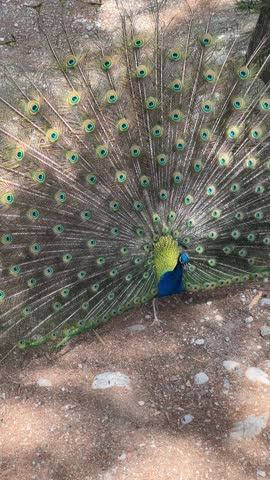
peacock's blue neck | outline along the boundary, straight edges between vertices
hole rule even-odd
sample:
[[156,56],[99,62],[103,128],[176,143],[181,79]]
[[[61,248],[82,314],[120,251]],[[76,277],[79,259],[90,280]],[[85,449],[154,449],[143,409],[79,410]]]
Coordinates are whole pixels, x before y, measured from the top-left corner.
[[166,272],[161,276],[158,285],[158,292],[157,297],[161,297],[173,295],[178,294],[184,292],[184,287],[182,282],[183,278],[183,267],[179,259],[178,260],[174,270]]

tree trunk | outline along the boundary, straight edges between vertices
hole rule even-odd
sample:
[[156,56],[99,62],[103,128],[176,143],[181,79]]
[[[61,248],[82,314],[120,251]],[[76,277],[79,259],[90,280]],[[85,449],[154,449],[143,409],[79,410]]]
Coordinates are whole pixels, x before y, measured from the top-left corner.
[[[260,58],[262,64],[266,57],[266,56],[270,54],[270,18],[269,14],[267,14],[262,10],[260,14],[254,31],[251,38],[246,55],[247,62],[251,56],[256,49],[260,42],[266,35],[267,41],[263,49],[262,54],[263,52],[262,58],[260,54]],[[267,84],[270,80],[270,62],[267,63],[261,73],[260,78]]]

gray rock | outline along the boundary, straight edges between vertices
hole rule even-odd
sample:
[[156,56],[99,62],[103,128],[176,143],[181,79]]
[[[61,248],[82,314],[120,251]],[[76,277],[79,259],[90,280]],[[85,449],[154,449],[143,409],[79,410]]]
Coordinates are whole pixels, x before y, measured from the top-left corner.
[[118,456],[118,460],[122,461],[126,460],[127,456],[126,453],[123,452],[122,454]]
[[266,307],[270,307],[270,298],[262,298],[260,304],[262,305],[260,306]]
[[103,476],[101,478],[100,476],[98,477],[102,480],[113,480],[113,477],[111,472],[109,471],[106,472],[102,474],[99,474]]
[[229,389],[231,385],[228,379],[226,378],[225,377],[223,384],[224,388]]
[[196,339],[194,342],[195,345],[204,345],[205,341],[203,338],[198,338],[200,339]]
[[194,381],[196,385],[201,385],[207,383],[209,380],[209,378],[205,372],[198,372],[194,377]]
[[270,336],[270,326],[266,325],[263,325],[260,329],[261,336],[265,337]]
[[257,470],[256,474],[258,475],[256,476],[262,477],[266,477],[266,472],[261,470]]
[[130,326],[129,325],[128,329],[130,332],[135,333],[145,330],[147,328],[144,325],[140,324],[135,324]]
[[223,362],[223,366],[227,371],[231,372],[235,370],[240,368],[240,364],[238,362],[231,360],[226,360]]
[[255,319],[251,316],[248,317],[247,316],[244,320],[244,323],[248,325],[249,324],[253,322],[254,320]]
[[92,385],[92,389],[105,389],[115,387],[120,387],[125,388],[129,386],[129,377],[126,375],[120,372],[104,372],[104,373],[97,375],[94,379]]
[[52,382],[48,379],[41,377],[39,378],[38,378],[37,382],[36,382],[38,386],[43,387],[50,387],[52,386]]
[[230,432],[230,437],[231,439],[239,441],[253,438],[261,433],[264,428],[267,426],[268,415],[267,418],[253,415],[248,417],[241,421],[236,422],[233,426]]
[[182,425],[186,425],[192,422],[194,418],[191,414],[187,414],[183,416],[182,416],[180,420],[180,421]]
[[245,375],[250,381],[256,382],[267,385],[270,385],[270,381],[267,373],[262,370],[259,368],[254,367],[250,367],[246,370]]

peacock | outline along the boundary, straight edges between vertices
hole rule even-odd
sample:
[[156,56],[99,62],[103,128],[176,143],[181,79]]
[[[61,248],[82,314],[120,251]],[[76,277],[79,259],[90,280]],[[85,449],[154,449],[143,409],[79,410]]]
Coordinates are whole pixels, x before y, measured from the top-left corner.
[[113,34],[109,37],[103,29],[88,42],[73,40],[65,13],[65,2],[61,1],[60,42],[54,41],[39,18],[39,28],[47,47],[47,54],[33,70],[24,68],[23,58],[20,65],[1,65],[0,126],[0,337],[4,354],[17,347],[22,350],[49,342],[49,348],[57,348],[67,343],[73,336],[96,327],[133,308],[153,300],[156,321],[156,299],[171,295],[216,289],[268,277],[270,270],[270,86],[261,81],[260,75],[270,57],[257,61],[267,39],[262,39],[247,61],[239,53],[238,35],[232,34],[224,47],[215,19],[219,5],[211,0],[201,2],[150,0],[131,11],[128,4],[119,3]]

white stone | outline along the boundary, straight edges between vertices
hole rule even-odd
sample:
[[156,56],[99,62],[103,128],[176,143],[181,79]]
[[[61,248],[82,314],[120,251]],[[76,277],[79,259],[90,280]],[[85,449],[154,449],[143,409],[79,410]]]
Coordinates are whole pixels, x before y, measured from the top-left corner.
[[261,302],[261,306],[270,306],[270,298],[262,298],[260,304]]
[[126,375],[120,372],[104,372],[104,373],[97,375],[94,379],[92,385],[92,389],[102,389],[111,388],[115,386],[124,388],[128,387],[129,383],[129,377]]
[[207,383],[209,380],[209,378],[205,372],[199,372],[194,376],[194,380],[195,384],[200,385]]
[[254,318],[251,316],[250,316],[246,318],[245,317],[244,322],[245,324],[249,324],[253,322]]
[[37,379],[37,385],[41,387],[50,387],[52,386],[52,382],[48,379],[41,377]]
[[250,381],[256,382],[267,385],[270,385],[270,381],[267,373],[265,372],[259,368],[255,367],[250,367],[246,370],[245,375]]
[[239,368],[240,366],[241,365],[237,362],[232,360],[226,360],[223,362],[223,366],[227,371],[232,372],[234,370]]
[[261,470],[257,470],[257,476],[264,477],[266,477],[266,472]]
[[198,338],[200,339],[196,339],[194,343],[197,345],[204,345],[205,341],[203,338]]
[[230,432],[230,438],[234,440],[244,440],[253,438],[261,433],[264,428],[266,428],[268,418],[256,416],[249,416],[241,421],[236,422]]
[[138,404],[141,406],[144,406],[145,404],[145,402],[141,400],[139,402],[138,400]]
[[118,455],[118,459],[121,461],[122,461],[126,460],[127,456],[126,453],[122,453],[119,457]]

